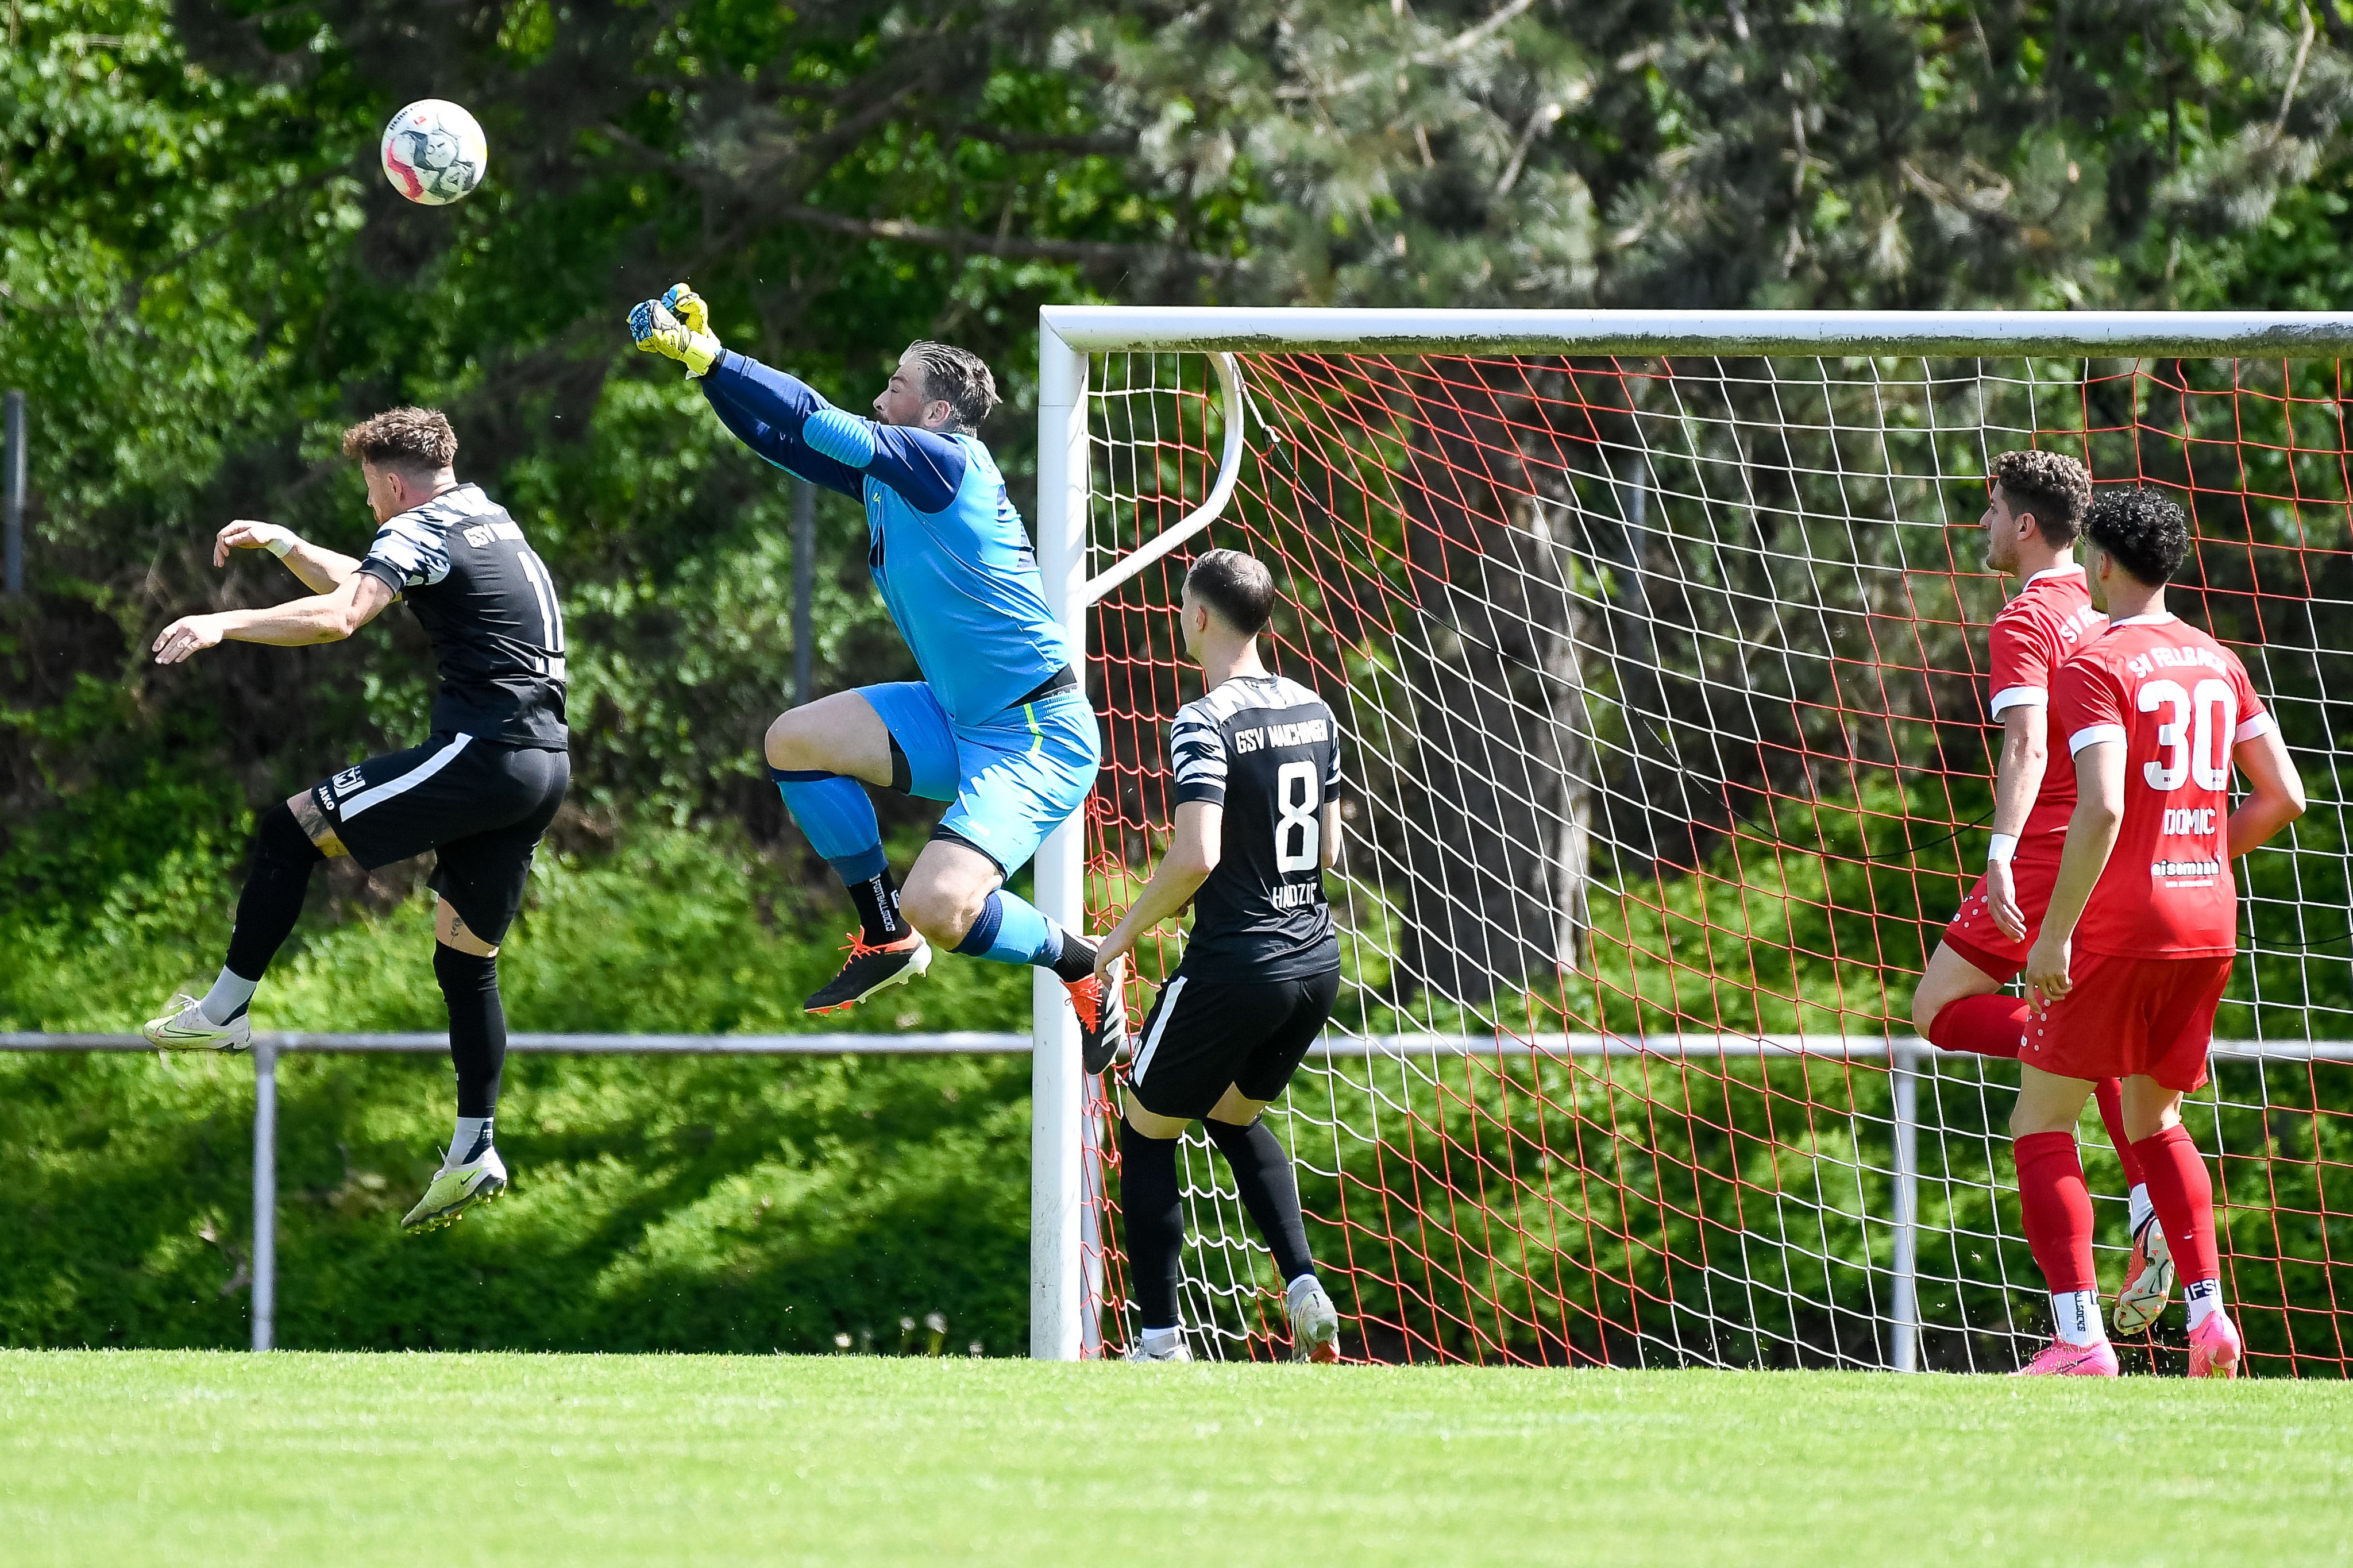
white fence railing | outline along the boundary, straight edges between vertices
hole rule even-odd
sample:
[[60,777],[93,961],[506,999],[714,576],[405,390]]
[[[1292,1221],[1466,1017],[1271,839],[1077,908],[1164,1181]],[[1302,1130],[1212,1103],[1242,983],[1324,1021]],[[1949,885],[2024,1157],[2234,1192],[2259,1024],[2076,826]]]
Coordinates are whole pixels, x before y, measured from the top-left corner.
[[[1310,1055],[1328,1058],[1463,1057],[1545,1059],[1569,1058],[1794,1058],[1892,1061],[1894,1196],[1889,1368],[1906,1373],[1917,1367],[1918,1075],[1924,1061],[1940,1054],[1915,1038],[1820,1034],[1764,1036],[1540,1034],[1519,1038],[1418,1033],[1380,1036],[1326,1036]],[[508,1050],[525,1054],[695,1056],[879,1056],[1028,1055],[1032,1037],[1008,1033],[939,1033],[764,1035],[513,1034]],[[278,1059],[287,1054],[444,1053],[448,1037],[434,1033],[284,1033],[254,1036],[253,1239],[250,1299],[252,1349],[265,1352],[274,1345]],[[2217,1061],[2353,1061],[2353,1042],[2217,1040],[2211,1047]],[[137,1035],[0,1032],[0,1052],[142,1052],[153,1049]]]

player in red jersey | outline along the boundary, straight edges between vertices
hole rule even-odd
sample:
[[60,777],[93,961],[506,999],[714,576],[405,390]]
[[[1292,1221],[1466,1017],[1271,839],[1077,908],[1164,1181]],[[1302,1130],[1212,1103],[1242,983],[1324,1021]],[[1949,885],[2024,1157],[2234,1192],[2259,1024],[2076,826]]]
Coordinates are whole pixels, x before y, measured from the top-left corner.
[[[1917,1033],[1942,1049],[2015,1059],[2019,1055],[2029,1010],[2024,999],[2003,989],[2021,971],[2049,899],[2076,792],[2071,767],[2049,765],[2048,692],[2059,666],[2106,626],[2073,552],[2092,489],[2082,464],[2058,452],[2026,450],[2003,453],[1994,459],[1985,514],[1988,566],[2016,577],[2020,588],[1989,628],[1989,711],[2005,731],[1996,778],[1996,804],[1986,871],[1949,923],[1915,990],[1912,1010]],[[2105,1079],[2094,1091],[2101,1115],[2127,1180],[2132,1254],[2115,1311],[2119,1332],[2139,1332],[2162,1311],[2173,1279],[2170,1258],[2123,1124],[2118,1085]]]
[[[2233,1377],[2242,1353],[2238,1333],[2221,1305],[2210,1176],[2178,1112],[2182,1095],[2203,1085],[2215,1010],[2227,985],[2237,943],[2233,862],[2304,813],[2304,788],[2276,728],[2236,656],[2167,611],[2163,586],[2188,557],[2189,531],[2179,508],[2158,491],[2138,488],[2100,495],[2084,519],[2094,597],[2111,616],[2110,631],[2063,666],[2052,691],[2052,730],[2066,738],[2079,792],[2053,889],[2024,973],[2036,1002],[2021,1057],[2022,1079],[2010,1126],[2027,1237],[2051,1291],[2057,1335],[2024,1373],[2115,1375],[2117,1364],[2100,1321],[2094,1285],[2090,1206],[2073,1140],[2076,1120],[2097,1079],[2122,1076],[2125,1121],[2180,1276],[2189,1316],[2189,1374]],[[2229,807],[2233,763],[2250,787],[2236,812]]]

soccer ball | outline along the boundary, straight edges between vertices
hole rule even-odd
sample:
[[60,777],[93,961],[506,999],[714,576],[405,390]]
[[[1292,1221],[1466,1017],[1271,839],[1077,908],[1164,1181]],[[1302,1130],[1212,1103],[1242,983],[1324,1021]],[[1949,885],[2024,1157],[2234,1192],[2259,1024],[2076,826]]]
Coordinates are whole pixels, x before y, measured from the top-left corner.
[[426,99],[402,109],[385,129],[380,148],[381,165],[388,180],[402,195],[415,203],[438,205],[453,203],[474,190],[487,170],[487,142],[480,125],[464,108],[445,100]]

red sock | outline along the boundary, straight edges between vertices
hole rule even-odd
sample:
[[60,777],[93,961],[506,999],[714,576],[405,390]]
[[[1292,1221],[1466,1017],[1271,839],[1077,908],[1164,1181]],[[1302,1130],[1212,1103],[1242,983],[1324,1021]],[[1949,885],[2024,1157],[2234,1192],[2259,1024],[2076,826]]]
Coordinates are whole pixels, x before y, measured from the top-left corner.
[[2095,1289],[2092,1246],[2094,1215],[2073,1132],[2053,1131],[2016,1138],[2013,1148],[2023,1226],[2037,1263],[2052,1293]]
[[2215,1233],[2211,1184],[2209,1173],[2186,1128],[2177,1123],[2139,1142],[2135,1148],[2144,1172],[2151,1203],[2167,1237],[2179,1278],[2185,1285],[2219,1279],[2219,1257]]
[[2112,1079],[2098,1081],[2095,1087],[2095,1097],[2100,1117],[2120,1163],[2128,1187],[2143,1185],[2147,1180],[2140,1159],[2126,1133],[2122,1108],[2119,1080]]
[[1943,1049],[2010,1059],[2019,1058],[2030,1009],[2024,999],[2000,993],[1968,996],[1946,1005],[1931,1020],[1928,1033],[1929,1042]]

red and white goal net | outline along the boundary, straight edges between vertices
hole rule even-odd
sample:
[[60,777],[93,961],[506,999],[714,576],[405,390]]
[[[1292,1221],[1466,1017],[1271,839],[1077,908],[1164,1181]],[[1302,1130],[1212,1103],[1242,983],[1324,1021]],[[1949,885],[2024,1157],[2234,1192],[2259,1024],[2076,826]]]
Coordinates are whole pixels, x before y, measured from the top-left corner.
[[[1984,703],[1985,630],[2006,590],[1983,563],[1984,474],[1998,451],[2039,445],[2081,457],[2100,482],[2163,485],[2193,514],[2200,542],[2175,605],[2239,650],[2283,723],[2313,808],[2242,876],[2243,957],[2219,1025],[2212,1081],[2186,1116],[2217,1173],[2226,1289],[2259,1373],[2344,1375],[2353,1332],[2353,892],[2338,745],[2353,746],[2353,393],[2336,357],[2119,357],[2116,331],[2000,359],[1877,342],[1790,353],[1683,342],[1670,354],[1308,352],[1261,331],[1236,359],[1240,408],[1206,353],[1092,353],[1085,573],[1107,574],[1203,503],[1242,420],[1232,500],[1214,523],[1105,593],[1088,613],[1089,684],[1105,717],[1107,763],[1086,824],[1086,913],[1107,926],[1163,850],[1171,811],[1167,723],[1198,688],[1172,613],[1186,563],[1212,543],[1248,550],[1271,566],[1282,601],[1270,642],[1280,669],[1322,692],[1345,727],[1346,862],[1331,879],[1347,982],[1330,1034],[1269,1119],[1295,1154],[1314,1249],[1343,1314],[1345,1351],[1373,1361],[2011,1368],[2048,1337],[2042,1288],[2020,1232],[2005,1130],[2016,1067],[1927,1050],[1911,1038],[1910,988],[1984,854],[1993,758]],[[1277,1283],[1223,1169],[1197,1133],[1183,1153],[1191,1234],[1182,1301],[1198,1349],[1236,1358],[1282,1352]],[[1114,1351],[1134,1328],[1118,1243],[1116,1139],[1100,1136],[1089,1189],[1087,1315]],[[2127,1247],[2122,1180],[2094,1118],[2082,1131],[2109,1289]],[[1173,928],[1144,949],[1133,1010],[1182,953]],[[2180,1347],[2178,1313],[2135,1353],[2167,1365]],[[1093,1084],[1087,1115],[1117,1115]]]

